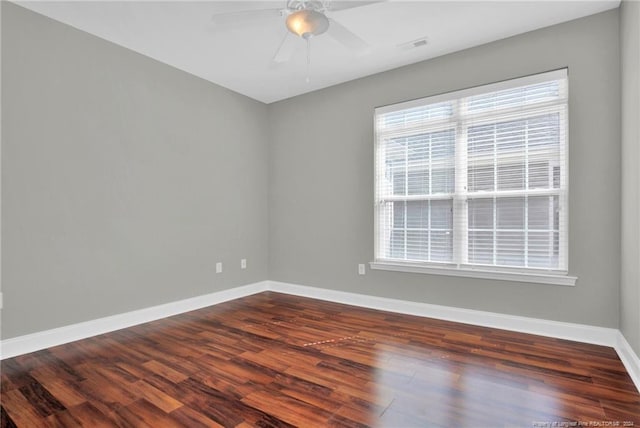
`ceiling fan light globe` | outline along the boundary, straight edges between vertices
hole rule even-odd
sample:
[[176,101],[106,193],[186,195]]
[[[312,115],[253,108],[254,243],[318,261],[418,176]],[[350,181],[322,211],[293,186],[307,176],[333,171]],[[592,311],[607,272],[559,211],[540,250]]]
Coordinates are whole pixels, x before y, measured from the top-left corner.
[[289,31],[305,39],[309,39],[313,36],[319,35],[327,31],[329,26],[329,19],[323,14],[314,10],[304,9],[295,12],[289,15],[286,20],[286,25]]

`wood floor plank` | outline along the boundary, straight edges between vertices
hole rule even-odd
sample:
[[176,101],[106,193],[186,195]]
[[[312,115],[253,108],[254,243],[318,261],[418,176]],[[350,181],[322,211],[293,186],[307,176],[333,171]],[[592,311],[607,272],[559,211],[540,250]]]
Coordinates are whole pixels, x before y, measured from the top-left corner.
[[613,348],[362,308],[270,292],[266,292],[149,323],[1,361],[0,428],[31,427],[311,427],[531,427],[534,421],[560,426],[640,426],[640,395]]
[[8,416],[17,426],[24,427],[38,426],[43,421],[43,417],[37,410],[34,404],[29,402],[19,390],[15,389],[14,390],[3,392],[1,397],[2,403],[3,413],[8,415]]
[[54,380],[45,384],[47,384],[47,388],[53,396],[57,399],[67,408],[79,405],[87,401],[86,397],[82,395],[77,386],[72,382],[68,381],[62,380]]
[[0,428],[13,428],[17,427],[13,420],[7,413],[4,408],[4,407],[0,406]]
[[48,390],[39,383],[32,383],[19,388],[19,390],[22,394],[34,407],[42,417],[46,417],[56,412],[66,410],[65,406],[60,403]]
[[166,413],[170,413],[183,405],[180,401],[179,401],[143,380],[140,380],[131,385],[135,395],[140,396]]
[[211,419],[207,418],[206,416],[199,412],[187,406],[183,406],[171,412],[171,414],[176,421],[185,427],[198,427],[221,428],[225,426],[217,423]]
[[155,428],[159,427],[168,428],[179,428],[182,426],[179,421],[175,420],[173,415],[168,414],[145,399],[141,398],[126,406],[117,409],[114,413],[129,424],[129,426]]
[[165,378],[175,383],[178,383],[188,378],[188,375],[182,373],[155,360],[151,360],[142,364],[142,366],[148,370]]
[[248,395],[241,400],[247,405],[272,415],[285,422],[294,426],[322,426],[332,416],[333,412],[323,408],[316,407],[292,397],[276,392],[263,390],[259,390]]
[[45,418],[46,425],[53,428],[57,428],[76,427],[81,426],[81,422],[74,417],[69,411],[63,411],[51,415]]

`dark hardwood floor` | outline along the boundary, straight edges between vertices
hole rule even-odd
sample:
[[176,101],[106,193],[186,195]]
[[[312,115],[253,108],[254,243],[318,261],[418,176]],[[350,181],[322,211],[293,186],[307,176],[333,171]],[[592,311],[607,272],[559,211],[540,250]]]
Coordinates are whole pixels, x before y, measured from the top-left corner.
[[77,426],[170,427],[178,426],[275,427],[283,426],[488,427],[640,426],[640,396],[612,348],[417,317],[407,316],[267,292],[181,315],[2,361],[1,406],[2,427],[73,427]]

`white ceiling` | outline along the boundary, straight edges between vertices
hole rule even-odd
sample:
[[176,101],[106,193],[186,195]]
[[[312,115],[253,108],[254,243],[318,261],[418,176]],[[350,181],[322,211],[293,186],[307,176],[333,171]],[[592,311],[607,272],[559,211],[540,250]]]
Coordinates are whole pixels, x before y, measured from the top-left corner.
[[[368,43],[371,47],[366,54],[357,56],[326,33],[311,40],[310,82],[306,81],[306,47],[304,39],[294,39],[298,45],[290,61],[282,64],[273,64],[272,59],[286,33],[283,17],[276,16],[252,22],[232,21],[233,25],[215,26],[212,18],[213,14],[265,8],[284,8],[286,1],[202,1],[198,2],[166,1],[157,2],[143,1],[17,1],[22,6],[260,101],[269,103],[340,83],[529,31],[619,7],[620,0],[560,1],[381,1],[330,13],[331,17]],[[426,36],[427,45],[409,49],[398,46]],[[334,1],[334,7],[344,6],[345,2]]]

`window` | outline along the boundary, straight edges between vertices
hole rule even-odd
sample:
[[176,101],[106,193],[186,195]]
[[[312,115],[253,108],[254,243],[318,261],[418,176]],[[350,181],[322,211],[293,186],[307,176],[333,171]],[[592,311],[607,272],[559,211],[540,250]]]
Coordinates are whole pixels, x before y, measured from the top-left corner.
[[375,261],[371,267],[414,271],[418,268],[443,268],[465,272],[478,271],[536,275],[546,278],[567,275],[568,229],[567,121],[568,87],[566,69],[550,72],[375,109],[376,156],[375,199],[376,235]]

